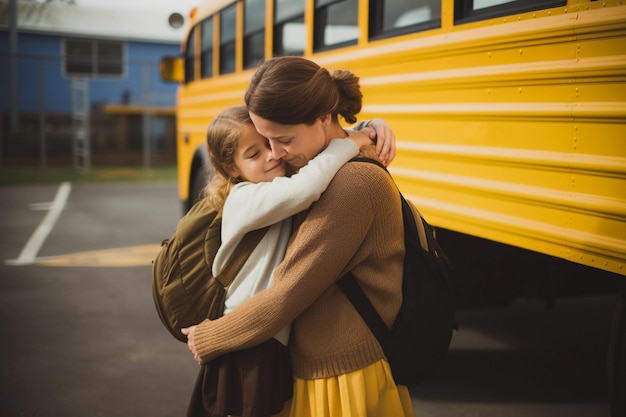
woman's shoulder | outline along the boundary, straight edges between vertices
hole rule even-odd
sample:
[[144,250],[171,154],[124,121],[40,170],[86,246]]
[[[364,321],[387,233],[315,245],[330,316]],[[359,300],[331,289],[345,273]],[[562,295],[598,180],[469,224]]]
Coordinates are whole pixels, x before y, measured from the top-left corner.
[[376,150],[376,145],[370,145],[359,148],[361,149],[357,158],[364,158],[373,159],[377,161],[378,161],[378,158]]
[[370,180],[372,176],[376,178],[387,178],[389,175],[385,168],[380,163],[377,156],[375,145],[371,145],[369,146],[363,147],[357,157],[346,163],[342,169],[342,174],[344,175],[353,176],[353,180],[359,177],[363,177],[364,180]]
[[376,199],[389,196],[394,188],[392,179],[390,175],[378,161],[374,146],[372,146],[374,152],[361,152],[356,159],[345,164],[338,172],[327,191],[332,188],[339,191],[336,192],[350,194],[355,193],[363,198],[366,194]]

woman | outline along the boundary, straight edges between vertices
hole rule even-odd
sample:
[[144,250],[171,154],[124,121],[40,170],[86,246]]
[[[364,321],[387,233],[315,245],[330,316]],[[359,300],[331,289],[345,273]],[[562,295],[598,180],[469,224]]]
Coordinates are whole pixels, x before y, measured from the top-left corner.
[[[205,362],[227,352],[252,346],[265,341],[292,321],[292,331],[289,346],[296,383],[290,416],[414,416],[407,387],[396,385],[382,349],[358,313],[335,284],[347,271],[351,271],[385,322],[390,325],[396,316],[401,302],[402,265],[404,254],[402,215],[398,191],[388,174],[373,164],[352,162],[340,169],[318,201],[294,219],[294,230],[283,262],[275,269],[273,286],[249,299],[229,314],[215,321],[205,321],[189,330],[189,347],[198,362]],[[331,139],[348,136],[339,123],[339,115],[352,124],[361,108],[361,94],[357,77],[347,71],[336,71],[332,74],[311,61],[298,57],[278,57],[261,64],[252,79],[245,98],[251,118],[258,132],[269,139],[274,159],[283,159],[296,172],[329,145]],[[362,149],[364,156],[375,158],[376,151],[373,146]]]
[[[359,153],[359,147],[372,144],[368,136],[359,132],[352,132],[350,139],[333,139],[327,148],[294,175],[287,177],[287,167],[284,161],[273,158],[267,140],[256,131],[245,106],[235,106],[224,110],[210,123],[207,134],[207,143],[213,174],[205,191],[207,202],[214,209],[222,212],[222,242],[213,263],[213,275],[218,276],[227,263],[238,244],[247,232],[266,226],[270,227],[227,289],[224,314],[227,314],[252,295],[271,285],[273,269],[282,261],[292,228],[291,217],[307,208],[318,199],[339,168]],[[289,325],[272,338],[254,347],[227,353],[209,362],[201,367],[187,412],[188,417],[224,417],[231,415],[246,417],[269,417],[273,415],[288,415],[290,410],[282,405],[292,397],[293,383],[287,344],[289,337]]]

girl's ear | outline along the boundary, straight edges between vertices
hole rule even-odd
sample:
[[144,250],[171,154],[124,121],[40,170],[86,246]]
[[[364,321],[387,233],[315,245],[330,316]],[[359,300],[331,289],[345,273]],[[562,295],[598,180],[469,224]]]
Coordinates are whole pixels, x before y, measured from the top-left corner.
[[226,166],[225,170],[228,174],[230,179],[239,180],[241,175],[239,171],[235,165],[227,167]]

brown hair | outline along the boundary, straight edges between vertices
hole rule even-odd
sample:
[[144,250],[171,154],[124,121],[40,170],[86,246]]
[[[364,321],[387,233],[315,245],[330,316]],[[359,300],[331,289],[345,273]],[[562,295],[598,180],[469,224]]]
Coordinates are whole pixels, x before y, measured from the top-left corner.
[[237,178],[232,178],[230,173],[235,169],[234,157],[242,134],[242,129],[245,124],[253,125],[245,106],[234,106],[223,110],[213,119],[208,128],[207,135],[207,142],[211,168],[210,179],[204,191],[208,203],[213,209],[221,210],[228,195],[233,185],[237,182]]
[[311,124],[319,117],[330,113],[334,122],[338,120],[338,114],[351,124],[356,122],[356,115],[361,111],[362,99],[358,77],[346,70],[337,70],[330,74],[328,70],[305,58],[293,56],[285,56],[271,59],[261,64],[253,76],[245,95],[245,102],[249,111],[265,119],[282,124]]

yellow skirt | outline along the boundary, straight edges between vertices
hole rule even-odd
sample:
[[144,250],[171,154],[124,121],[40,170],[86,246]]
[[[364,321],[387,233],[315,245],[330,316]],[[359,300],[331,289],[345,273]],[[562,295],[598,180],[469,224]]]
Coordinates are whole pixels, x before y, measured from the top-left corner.
[[308,380],[296,378],[293,397],[290,412],[290,417],[415,417],[410,394],[406,386],[395,385],[388,362],[383,359],[359,370],[345,374],[323,379]]

